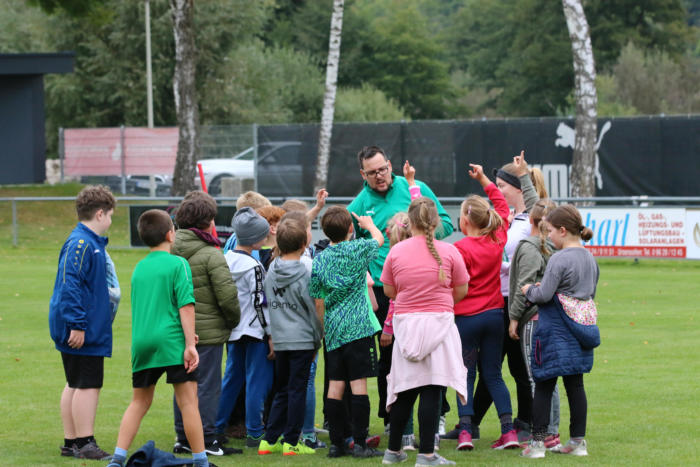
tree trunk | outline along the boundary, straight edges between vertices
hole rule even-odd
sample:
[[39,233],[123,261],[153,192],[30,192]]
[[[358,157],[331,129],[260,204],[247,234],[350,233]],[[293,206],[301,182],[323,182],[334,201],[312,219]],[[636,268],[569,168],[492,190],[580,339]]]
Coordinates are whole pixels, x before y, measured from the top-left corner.
[[194,37],[194,0],[170,0],[175,46],[176,57],[173,84],[179,138],[176,162],[173,177],[173,186],[172,191],[174,195],[184,195],[189,191],[195,189],[196,162],[199,157],[199,123],[198,104],[195,83],[196,51]]
[[334,0],[330,27],[329,50],[327,63],[325,89],[319,137],[314,192],[327,186],[331,136],[333,123],[339,61],[344,4],[344,0]]
[[596,75],[594,59],[590,36],[589,28],[581,0],[562,0],[563,8],[572,45],[575,80],[576,115],[575,129],[576,135],[571,174],[571,195],[575,197],[591,197],[595,195],[596,144],[597,122],[597,94],[595,84]]

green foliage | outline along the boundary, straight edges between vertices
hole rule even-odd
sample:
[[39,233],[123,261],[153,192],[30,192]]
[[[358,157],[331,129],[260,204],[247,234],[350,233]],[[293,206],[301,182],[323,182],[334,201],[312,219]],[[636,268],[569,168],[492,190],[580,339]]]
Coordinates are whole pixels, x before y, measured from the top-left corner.
[[620,103],[637,109],[644,114],[680,114],[696,112],[700,112],[700,90],[698,86],[700,79],[700,59],[688,56],[679,62],[672,60],[666,53],[651,51],[646,53],[629,43],[622,51],[618,60],[613,69],[613,73],[617,98]]
[[361,122],[404,121],[409,120],[409,118],[394,99],[389,98],[381,91],[368,84],[363,84],[361,88],[352,88],[340,87],[337,92],[334,119],[337,122]]
[[206,87],[210,90],[201,101],[203,123],[248,123],[263,122],[267,123],[308,122],[318,121],[322,105],[324,76],[309,54],[277,46],[266,48],[261,41],[253,41],[235,48],[223,60],[220,75],[209,79]]
[[[621,103],[619,97],[615,77],[608,74],[598,74],[596,80],[596,85],[598,101],[597,111],[599,117],[606,117],[627,116],[638,115],[639,111],[635,108]],[[575,113],[575,101],[574,103],[573,93],[570,97],[570,103],[571,105],[569,114]]]

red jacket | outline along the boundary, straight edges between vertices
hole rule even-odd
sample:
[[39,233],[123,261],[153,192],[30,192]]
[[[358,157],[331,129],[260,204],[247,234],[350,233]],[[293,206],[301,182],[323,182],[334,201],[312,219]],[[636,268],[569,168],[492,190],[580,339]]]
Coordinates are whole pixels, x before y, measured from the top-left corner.
[[455,305],[455,316],[461,316],[474,315],[491,309],[504,308],[504,300],[501,293],[500,276],[500,271],[503,253],[507,238],[509,207],[504,197],[493,182],[483,188],[494,206],[495,210],[504,221],[502,226],[495,233],[498,241],[493,241],[490,235],[475,237],[465,237],[454,244],[464,259],[470,279],[469,279],[467,296]]

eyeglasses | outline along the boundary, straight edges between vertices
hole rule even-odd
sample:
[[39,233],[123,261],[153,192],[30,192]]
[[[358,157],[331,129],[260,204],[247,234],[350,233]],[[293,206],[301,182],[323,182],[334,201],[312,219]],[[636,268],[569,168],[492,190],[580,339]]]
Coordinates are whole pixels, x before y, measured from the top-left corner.
[[375,170],[367,171],[362,170],[366,177],[373,178],[374,178],[379,175],[384,176],[382,175],[386,175],[389,170],[389,166],[387,163],[384,167]]

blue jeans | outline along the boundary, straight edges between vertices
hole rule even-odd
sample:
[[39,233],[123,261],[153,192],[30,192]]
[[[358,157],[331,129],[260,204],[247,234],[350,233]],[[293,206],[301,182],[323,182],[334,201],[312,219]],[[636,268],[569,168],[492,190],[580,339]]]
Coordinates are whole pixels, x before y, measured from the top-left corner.
[[302,430],[302,435],[312,436],[315,432],[315,427],[314,423],[315,419],[316,399],[315,382],[316,371],[317,367],[318,355],[317,353],[311,364],[306,393],[306,406],[304,420]]
[[462,353],[463,361],[468,370],[467,380],[468,398],[466,406],[457,398],[459,416],[474,416],[473,397],[477,366],[480,366],[480,376],[485,382],[494,402],[499,416],[505,414],[512,414],[510,395],[501,375],[502,361],[503,331],[503,309],[499,308],[485,311],[476,315],[455,317],[455,322],[459,332],[462,344]]
[[267,359],[269,348],[267,343],[244,337],[241,340],[227,343],[227,353],[228,353],[216,420],[216,431],[223,434],[242,386],[246,384],[246,398],[245,402],[246,412],[246,427],[248,436],[259,438],[265,430],[262,420],[265,400],[272,385],[274,368],[273,362]]

